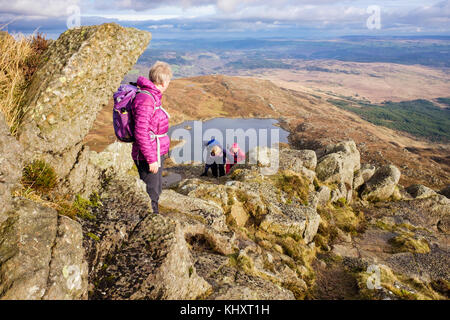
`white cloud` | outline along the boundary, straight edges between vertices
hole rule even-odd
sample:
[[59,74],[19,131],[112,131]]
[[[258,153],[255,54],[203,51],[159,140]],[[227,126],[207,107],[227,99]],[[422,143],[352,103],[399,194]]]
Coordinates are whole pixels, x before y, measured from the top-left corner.
[[48,0],[0,0],[0,24],[15,19],[20,19],[22,25],[32,26],[34,22],[38,26],[47,25],[61,26],[67,15],[67,9],[70,5],[77,4],[81,7],[82,23],[101,23],[105,21],[117,21],[123,24],[146,28],[150,26],[156,29],[163,25],[171,25],[189,30],[234,30],[273,29],[278,25],[285,27],[299,28],[338,29],[353,30],[364,27],[369,16],[366,11],[367,7],[374,4],[380,5],[382,12],[382,25],[384,30],[398,30],[399,26],[416,31],[418,27],[424,32],[432,29],[450,32],[450,0],[385,0],[381,1],[363,0],[204,0],[72,0],[65,1]]
[[5,14],[5,13],[20,16],[29,16],[52,17],[59,17],[67,15],[67,11],[70,6],[76,5],[80,5],[80,0],[68,0],[64,1],[54,0],[38,0],[40,1],[32,0],[0,0],[0,13]]

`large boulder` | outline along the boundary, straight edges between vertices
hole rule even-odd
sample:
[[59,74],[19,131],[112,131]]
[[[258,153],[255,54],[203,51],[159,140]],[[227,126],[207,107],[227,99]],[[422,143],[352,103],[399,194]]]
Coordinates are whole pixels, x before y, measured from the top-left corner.
[[225,220],[225,216],[222,208],[217,204],[215,202],[187,196],[180,194],[172,190],[164,190],[160,196],[159,202],[160,206],[166,210],[178,211],[187,215],[193,217],[207,225],[210,226],[218,231],[227,231],[228,229]]
[[304,167],[310,170],[315,170],[317,164],[317,160],[316,153],[312,150],[303,150],[285,149],[281,149],[280,152],[280,169],[285,170],[290,170],[296,172],[301,172]]
[[268,232],[281,236],[292,236],[304,239],[306,243],[310,243],[316,234],[320,223],[320,216],[314,208],[305,206],[291,205],[286,205],[281,208],[282,213],[271,212],[264,217],[260,224],[260,228]]
[[11,191],[18,186],[22,175],[22,157],[23,149],[14,137],[11,136],[9,129],[5,121],[2,113],[0,111],[0,203],[2,204],[0,207],[0,223],[3,221],[2,214],[10,209]]
[[354,172],[361,169],[360,160],[360,154],[354,141],[351,140],[338,143],[338,144],[329,146],[316,152],[319,158],[316,170],[318,179],[324,182],[329,183],[344,184],[346,189],[343,193],[348,203],[352,200],[352,193],[354,182]]
[[37,204],[29,200],[21,199],[15,199],[13,203],[13,209],[7,213],[7,218],[0,226],[0,289],[0,299],[34,300],[47,299],[87,299],[87,264],[84,259],[84,250],[82,244],[82,232],[80,224],[64,216],[59,216],[55,210]]
[[394,192],[397,185],[400,179],[401,173],[399,169],[393,165],[389,165],[379,168],[372,177],[372,178],[363,185],[361,195],[362,200],[371,200],[375,201],[380,200],[385,200],[389,199]]
[[51,45],[43,57],[43,63],[35,74],[26,95],[28,110],[18,131],[18,137],[25,150],[26,159],[42,158],[55,167],[57,173],[63,180],[68,175],[79,157],[78,153],[83,149],[82,142],[96,119],[97,114],[110,100],[114,91],[118,88],[124,76],[131,68],[147,47],[151,38],[151,33],[131,28],[125,28],[112,23],[96,26],[82,27],[69,30],[65,32],[55,41]]

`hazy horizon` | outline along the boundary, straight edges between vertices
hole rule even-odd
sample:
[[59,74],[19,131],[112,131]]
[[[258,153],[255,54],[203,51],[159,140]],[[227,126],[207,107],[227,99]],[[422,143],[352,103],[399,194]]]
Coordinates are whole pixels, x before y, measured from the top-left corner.
[[72,27],[115,22],[123,26],[132,27],[152,32],[154,40],[193,39],[214,39],[277,38],[302,39],[331,39],[344,36],[380,36],[384,37],[407,36],[450,36],[450,0],[413,1],[319,0],[282,0],[275,3],[265,0],[187,0],[151,1],[137,0],[131,1],[77,0],[61,1],[49,0],[29,1],[31,0],[11,1],[0,0],[0,26],[10,32],[32,33],[37,30],[46,34],[51,38],[57,38],[59,34]]

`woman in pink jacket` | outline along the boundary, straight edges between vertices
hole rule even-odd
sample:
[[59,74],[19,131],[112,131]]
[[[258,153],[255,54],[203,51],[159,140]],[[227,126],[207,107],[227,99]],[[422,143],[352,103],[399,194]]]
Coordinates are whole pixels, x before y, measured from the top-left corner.
[[135,141],[132,148],[132,157],[138,169],[140,177],[147,185],[147,192],[151,199],[153,213],[159,214],[158,202],[162,189],[163,156],[169,152],[170,143],[170,139],[167,134],[169,129],[169,115],[161,105],[162,95],[168,87],[171,79],[173,75],[170,66],[166,63],[157,61],[152,67],[149,73],[149,79],[143,77],[139,77],[137,83],[141,93],[136,96],[133,107],[134,131]]

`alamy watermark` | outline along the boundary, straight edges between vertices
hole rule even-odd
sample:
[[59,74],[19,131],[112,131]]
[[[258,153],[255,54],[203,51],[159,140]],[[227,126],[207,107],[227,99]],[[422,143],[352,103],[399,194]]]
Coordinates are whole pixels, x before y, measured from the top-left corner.
[[67,12],[68,17],[66,21],[67,28],[69,29],[76,28],[81,26],[81,9],[80,7],[76,5],[72,5],[67,8]]
[[377,5],[372,5],[368,7],[366,11],[370,15],[366,22],[367,28],[370,30],[380,30],[381,28],[381,7]]
[[381,284],[381,274],[380,267],[377,265],[369,265],[366,272],[371,275],[367,278],[366,284],[368,289],[373,290],[377,290],[382,289]]
[[[245,163],[252,164],[261,164],[260,172],[265,175],[273,175],[278,171],[279,165],[279,129],[261,129],[249,128],[244,131],[244,129],[225,129],[225,138],[222,130],[215,128],[210,128],[204,131],[202,121],[193,121],[192,131],[182,128],[178,128],[173,131],[170,136],[171,140],[179,140],[183,141],[183,145],[172,150],[170,156],[175,163],[182,164],[189,164],[193,162],[201,162],[206,163],[208,158],[207,154],[210,150],[206,147],[205,142],[209,141],[213,138],[224,148],[223,152],[228,152],[229,146],[236,142],[243,150],[249,150],[249,156]],[[219,157],[215,160],[217,164],[223,164],[223,159]]]

